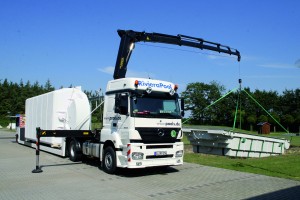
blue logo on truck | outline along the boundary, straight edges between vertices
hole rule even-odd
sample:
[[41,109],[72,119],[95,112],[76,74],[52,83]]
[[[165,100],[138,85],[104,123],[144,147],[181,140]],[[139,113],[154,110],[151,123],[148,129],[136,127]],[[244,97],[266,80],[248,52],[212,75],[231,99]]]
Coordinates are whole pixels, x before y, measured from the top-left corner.
[[171,84],[157,83],[151,83],[150,81],[144,82],[146,81],[138,81],[138,86],[143,86],[157,88],[172,89],[172,88]]

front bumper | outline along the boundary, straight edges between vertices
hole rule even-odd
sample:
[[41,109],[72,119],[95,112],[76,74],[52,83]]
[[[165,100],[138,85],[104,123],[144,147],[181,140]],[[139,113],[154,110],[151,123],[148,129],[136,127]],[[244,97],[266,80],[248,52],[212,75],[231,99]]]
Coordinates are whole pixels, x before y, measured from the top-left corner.
[[[117,151],[117,167],[126,168],[142,168],[158,166],[168,166],[183,165],[183,153],[184,147],[183,142],[177,142],[175,143],[151,144],[135,143],[131,143],[124,147],[122,151]],[[131,153],[137,153],[141,155],[139,160]],[[178,152],[181,152],[182,155],[180,156]]]

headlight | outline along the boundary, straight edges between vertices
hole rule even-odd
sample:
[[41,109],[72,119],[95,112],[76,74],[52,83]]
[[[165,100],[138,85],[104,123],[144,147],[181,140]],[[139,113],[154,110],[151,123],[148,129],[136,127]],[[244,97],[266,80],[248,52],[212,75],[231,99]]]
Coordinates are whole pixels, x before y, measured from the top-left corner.
[[182,157],[183,155],[183,150],[179,150],[181,151],[177,151],[175,157]]
[[132,159],[135,160],[139,160],[143,159],[144,154],[140,152],[133,152],[131,155]]

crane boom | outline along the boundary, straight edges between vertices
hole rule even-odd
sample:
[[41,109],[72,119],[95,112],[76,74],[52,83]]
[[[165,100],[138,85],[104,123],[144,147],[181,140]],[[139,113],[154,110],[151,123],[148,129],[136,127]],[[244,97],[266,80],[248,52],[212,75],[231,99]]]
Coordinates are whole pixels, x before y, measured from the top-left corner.
[[141,42],[141,41],[145,42],[162,43],[175,45],[192,47],[196,48],[214,51],[221,53],[225,53],[231,55],[235,55],[239,58],[236,59],[240,62],[241,58],[240,52],[237,50],[221,44],[207,41],[203,39],[178,34],[177,36],[170,35],[158,33],[154,33],[138,32],[131,30],[118,30],[118,33],[121,38],[117,59],[114,72],[113,79],[125,78],[128,63],[133,49],[136,42]]

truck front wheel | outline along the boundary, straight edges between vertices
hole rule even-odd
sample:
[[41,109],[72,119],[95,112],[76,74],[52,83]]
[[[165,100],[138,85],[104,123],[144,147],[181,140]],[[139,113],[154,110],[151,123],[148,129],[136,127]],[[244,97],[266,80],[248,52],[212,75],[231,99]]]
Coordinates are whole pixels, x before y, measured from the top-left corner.
[[79,145],[77,141],[73,139],[73,140],[70,141],[69,148],[69,152],[70,160],[74,162],[79,161],[81,160],[82,156],[82,155],[79,151],[77,146]]
[[103,165],[103,169],[106,173],[110,174],[114,174],[116,171],[116,155],[114,149],[110,146],[109,146],[105,148],[104,153],[104,157],[102,167]]

